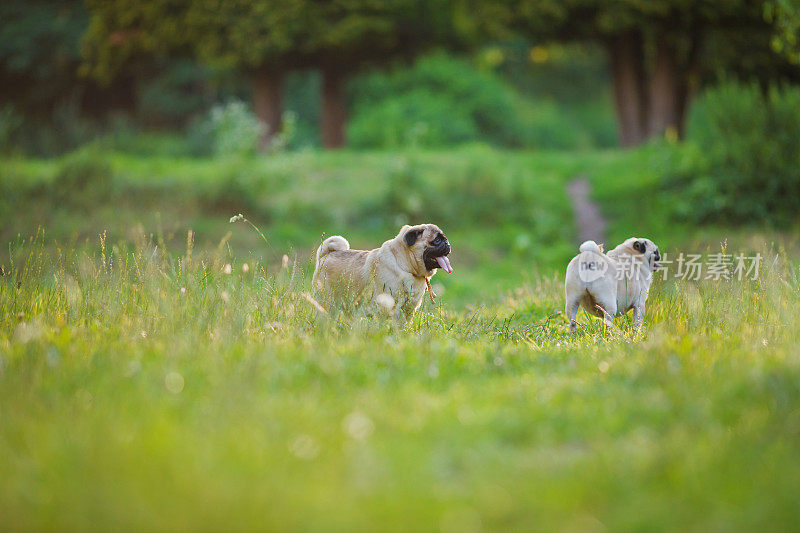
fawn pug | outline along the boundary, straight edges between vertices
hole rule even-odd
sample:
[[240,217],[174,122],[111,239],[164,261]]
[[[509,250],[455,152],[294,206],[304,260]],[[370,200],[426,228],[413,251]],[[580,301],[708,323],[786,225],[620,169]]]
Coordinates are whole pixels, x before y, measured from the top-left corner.
[[433,224],[423,224],[412,226],[404,225],[395,237],[386,241],[378,248],[371,250],[353,250],[343,236],[333,236],[324,240],[317,250],[315,271],[313,277],[313,285],[330,297],[355,301],[367,298],[376,304],[381,294],[390,294],[395,301],[395,317],[410,320],[421,304],[424,295],[429,286],[429,280],[440,268],[451,274],[452,270],[448,256],[451,251],[450,243],[439,227]]
[[657,262],[662,258],[658,248],[650,239],[640,238],[629,238],[612,250],[604,254],[601,246],[593,241],[586,241],[580,247],[580,254],[571,260],[567,268],[565,279],[566,313],[570,323],[570,327],[573,332],[577,329],[576,316],[579,306],[583,306],[589,313],[602,318],[607,325],[614,328],[613,317],[625,314],[633,308],[634,324],[637,329],[641,326],[653,273],[662,266]]

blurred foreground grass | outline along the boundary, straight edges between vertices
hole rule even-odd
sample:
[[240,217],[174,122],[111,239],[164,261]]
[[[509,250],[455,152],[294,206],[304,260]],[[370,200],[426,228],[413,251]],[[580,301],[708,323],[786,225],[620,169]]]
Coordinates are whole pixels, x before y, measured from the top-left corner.
[[765,265],[758,282],[658,283],[648,307],[646,334],[615,337],[584,317],[586,332],[572,337],[561,314],[562,290],[558,279],[538,279],[502,296],[497,304],[459,311],[429,303],[405,330],[383,317],[320,313],[305,296],[308,283],[293,265],[268,274],[260,263],[231,262],[223,253],[165,256],[151,243],[134,248],[52,256],[32,242],[18,248],[0,283],[0,521],[1,529],[179,529],[420,530],[475,531],[480,529],[595,530],[683,529],[714,530],[791,529],[800,517],[800,363],[797,310],[798,266],[782,260]]
[[[2,203],[4,251],[0,281],[0,529],[179,529],[410,530],[791,530],[800,518],[800,376],[797,241],[792,235],[692,228],[668,218],[668,199],[652,201],[663,151],[633,153],[517,154],[490,151],[401,154],[296,154],[243,162],[145,160],[105,154],[98,163],[10,161],[1,169],[15,201]],[[655,281],[642,334],[636,335],[622,318],[623,335],[608,334],[583,315],[586,331],[573,337],[559,312],[563,305],[560,273],[576,246],[564,184],[575,175],[587,175],[611,223],[611,243],[631,234],[648,235],[665,250],[717,251],[721,238],[730,237],[729,252],[760,250],[766,257],[758,281]],[[346,234],[356,246],[376,246],[405,218],[440,222],[453,243],[454,275],[433,278],[445,289],[435,305],[426,300],[414,323],[402,329],[384,317],[320,312],[308,298],[311,254],[322,232]],[[265,231],[268,245],[248,226],[227,221],[242,210]],[[95,168],[103,178],[82,184],[76,168]],[[59,195],[58,185],[76,179],[78,194]]]

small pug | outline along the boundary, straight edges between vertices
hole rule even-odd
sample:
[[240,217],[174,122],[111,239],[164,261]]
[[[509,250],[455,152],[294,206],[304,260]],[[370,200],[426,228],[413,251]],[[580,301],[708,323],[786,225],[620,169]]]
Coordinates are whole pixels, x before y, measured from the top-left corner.
[[653,272],[662,267],[658,262],[661,258],[658,248],[651,240],[642,238],[629,238],[605,255],[601,246],[590,240],[583,243],[580,247],[580,254],[571,260],[566,270],[565,285],[566,306],[565,311],[569,319],[571,331],[575,332],[577,327],[576,318],[578,307],[582,306],[590,313],[602,318],[605,324],[616,329],[611,319],[616,316],[624,315],[632,308],[634,313],[634,324],[637,329],[641,326]]
[[401,312],[409,321],[420,306],[424,295],[429,286],[429,280],[440,267],[448,273],[453,271],[448,256],[452,250],[448,240],[439,227],[432,223],[412,226],[404,225],[395,237],[383,243],[381,247],[373,250],[352,250],[347,240],[341,236],[333,236],[324,240],[317,250],[316,263],[313,281],[315,287],[336,298],[356,301],[368,296],[373,303],[380,303],[378,297],[383,294],[391,294],[395,303],[395,317],[400,318]]

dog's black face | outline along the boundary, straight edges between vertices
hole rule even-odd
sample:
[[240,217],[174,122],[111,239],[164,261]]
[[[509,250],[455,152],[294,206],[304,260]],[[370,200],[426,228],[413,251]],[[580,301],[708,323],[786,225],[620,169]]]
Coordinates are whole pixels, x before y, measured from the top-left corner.
[[662,267],[658,262],[661,258],[660,252],[657,246],[652,241],[642,240],[638,240],[633,243],[633,249],[643,254],[650,263],[654,271]]
[[428,276],[440,268],[451,274],[453,270],[448,257],[451,251],[450,245],[444,233],[435,224],[423,224],[415,226],[404,226],[400,234],[411,251],[419,266],[428,271]]
[[425,248],[423,254],[424,266],[429,270],[433,270],[442,267],[437,260],[438,257],[446,257],[450,254],[451,250],[450,244],[445,235],[441,232],[436,232]]

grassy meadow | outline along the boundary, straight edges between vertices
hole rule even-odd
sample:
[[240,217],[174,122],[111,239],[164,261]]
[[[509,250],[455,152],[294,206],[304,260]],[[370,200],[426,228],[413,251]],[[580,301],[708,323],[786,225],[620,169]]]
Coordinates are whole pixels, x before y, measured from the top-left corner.
[[[476,146],[446,152],[296,153],[241,160],[160,159],[89,150],[57,160],[2,160],[0,324],[0,530],[325,530],[519,531],[792,530],[800,518],[800,344],[798,234],[757,228],[698,227],[671,216],[669,207],[681,198],[662,184],[662,169],[681,157],[680,148],[654,145],[637,151],[507,152]],[[609,246],[632,234],[649,237],[665,251],[763,254],[758,280],[655,280],[641,333],[632,330],[630,317],[616,319],[623,332],[609,332],[581,313],[582,332],[572,336],[563,315],[563,271],[578,245],[565,183],[578,175],[587,178],[609,223]],[[452,242],[453,275],[436,274],[437,303],[426,300],[414,321],[402,327],[386,317],[319,308],[310,294],[313,252],[323,235],[344,234],[354,247],[376,247],[407,221],[439,223]],[[228,222],[240,212],[251,222]]]

